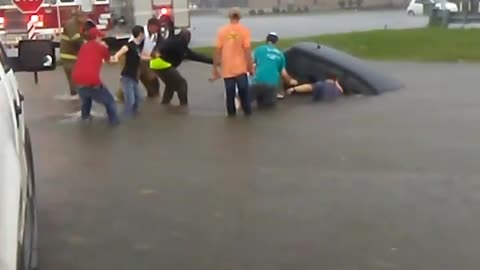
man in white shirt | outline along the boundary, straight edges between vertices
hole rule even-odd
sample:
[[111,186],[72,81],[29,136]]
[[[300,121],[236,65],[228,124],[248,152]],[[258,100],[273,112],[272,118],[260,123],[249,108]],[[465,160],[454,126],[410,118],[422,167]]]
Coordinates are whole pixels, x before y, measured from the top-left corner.
[[[148,55],[150,56],[152,52],[156,45],[157,41],[159,28],[159,24],[158,19],[152,17],[144,27],[145,38],[143,43],[142,54]],[[129,41],[133,40],[133,36],[132,36]]]
[[[156,75],[150,68],[148,60],[142,60],[140,64],[139,79],[144,86],[147,92],[147,96],[150,98],[155,98],[160,96],[160,83]],[[141,46],[142,49],[141,54],[146,56],[150,56],[157,43],[159,37],[158,33],[160,29],[158,19],[154,18],[151,18],[144,27],[145,32],[145,38]],[[123,93],[120,88],[116,95],[118,100],[123,101]],[[132,36],[129,41],[133,39]]]

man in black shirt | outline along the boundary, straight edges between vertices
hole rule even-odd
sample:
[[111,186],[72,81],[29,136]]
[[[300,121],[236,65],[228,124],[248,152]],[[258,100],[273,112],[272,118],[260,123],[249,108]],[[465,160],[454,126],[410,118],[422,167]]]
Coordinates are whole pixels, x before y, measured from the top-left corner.
[[[139,67],[140,68],[139,75],[139,80],[143,85],[147,92],[147,98],[155,98],[160,96],[160,83],[157,76],[154,72],[150,70],[149,65],[149,61],[142,61],[145,59],[141,59]],[[159,22],[157,18],[150,18],[147,23],[147,25],[143,26],[144,30],[144,39],[140,46],[141,53],[146,56],[151,56],[153,50],[157,42],[161,41],[161,37],[159,34],[160,29]],[[121,88],[119,88],[116,93],[116,97],[119,102],[124,102],[123,92]],[[125,65],[123,57],[119,59],[121,65]],[[135,38],[131,35],[129,42]]]
[[165,83],[165,89],[162,100],[162,104],[170,104],[170,103],[176,90],[181,105],[183,106],[188,105],[188,85],[184,77],[178,72],[177,67],[186,59],[187,59],[208,64],[213,64],[212,58],[200,54],[193,51],[188,47],[191,39],[191,34],[187,29],[182,29],[179,34],[175,35],[168,39],[158,43],[155,49],[156,53],[156,56],[169,63],[170,65],[165,68],[157,69],[151,65],[151,69],[155,71],[160,79]]
[[128,44],[124,46],[113,56],[113,59],[116,63],[122,55],[126,55],[126,61],[121,73],[121,80],[125,105],[125,115],[130,116],[135,115],[138,111],[139,101],[140,103],[140,97],[138,84],[139,74],[139,68],[141,59],[149,60],[150,58],[142,55],[141,52],[140,47],[145,37],[144,27],[136,25],[132,30],[133,39]]

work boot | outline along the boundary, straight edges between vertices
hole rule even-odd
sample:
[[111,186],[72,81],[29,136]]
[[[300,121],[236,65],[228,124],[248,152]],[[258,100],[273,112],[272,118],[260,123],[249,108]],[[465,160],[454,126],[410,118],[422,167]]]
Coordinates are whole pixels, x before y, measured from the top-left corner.
[[160,94],[158,92],[154,93],[148,93],[147,91],[147,98],[150,99],[156,99],[160,97]]
[[72,95],[69,93],[62,95],[58,95],[54,97],[56,100],[67,101],[78,101],[79,99],[79,98],[78,94],[74,95]]

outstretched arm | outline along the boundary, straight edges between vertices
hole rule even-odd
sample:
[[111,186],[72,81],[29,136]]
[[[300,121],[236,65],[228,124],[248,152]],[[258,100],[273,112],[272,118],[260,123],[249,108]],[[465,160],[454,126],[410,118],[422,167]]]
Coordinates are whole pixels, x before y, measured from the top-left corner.
[[245,51],[245,55],[247,63],[248,72],[251,74],[254,74],[254,59],[252,54],[251,43],[251,34],[249,30],[247,28],[246,30],[243,42],[243,47]]
[[287,83],[292,86],[293,85],[297,85],[298,83],[298,81],[292,78],[288,73],[285,68],[284,68],[281,73],[283,80]]
[[288,89],[287,88],[287,93],[290,94],[295,93],[293,92],[304,93],[308,93],[313,91],[313,85],[311,84],[303,84],[301,85],[295,86]]
[[215,49],[213,55],[212,75],[211,79],[209,80],[216,80],[220,78],[221,77],[220,73],[218,69],[221,63],[221,58],[223,45],[224,41],[223,37],[223,33],[220,29],[217,33],[215,45]]
[[221,48],[217,47],[215,50],[213,58],[213,63],[212,68],[213,66],[212,72],[212,76],[211,81],[216,80],[220,78],[220,73],[218,69],[219,65],[220,67],[221,52]]
[[129,49],[128,48],[127,46],[122,46],[122,47],[112,58],[112,59],[114,62],[118,62],[119,58],[127,53]]
[[213,64],[213,60],[212,58],[207,56],[193,51],[189,48],[187,48],[186,55],[186,59],[190,59],[189,60],[207,64]]

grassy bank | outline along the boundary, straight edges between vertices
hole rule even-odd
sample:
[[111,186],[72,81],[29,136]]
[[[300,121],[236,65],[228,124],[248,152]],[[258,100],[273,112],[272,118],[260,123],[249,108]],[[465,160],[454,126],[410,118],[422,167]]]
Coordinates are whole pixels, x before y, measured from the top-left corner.
[[[278,44],[280,48],[284,49],[289,47],[298,42],[305,41],[311,41],[331,46],[349,53],[358,57],[375,60],[398,60],[421,61],[431,61],[454,62],[459,61],[480,62],[480,48],[476,46],[480,43],[480,29],[452,29],[430,28],[422,28],[420,29],[396,30],[381,30],[341,34],[323,35],[310,37],[290,39],[282,39]],[[211,55],[214,49],[210,47],[195,49],[204,53]],[[253,44],[256,46],[264,42]]]

